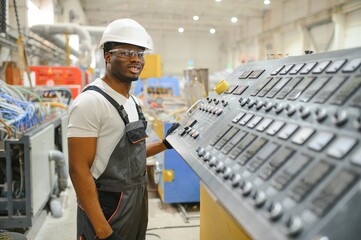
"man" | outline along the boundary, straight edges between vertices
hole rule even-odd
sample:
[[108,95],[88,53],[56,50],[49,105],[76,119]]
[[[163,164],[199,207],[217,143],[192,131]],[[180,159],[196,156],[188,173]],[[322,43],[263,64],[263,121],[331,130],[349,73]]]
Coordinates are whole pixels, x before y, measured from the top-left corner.
[[134,97],[129,94],[132,82],[137,80],[144,66],[144,51],[152,48],[152,41],[149,35],[141,25],[132,19],[119,19],[109,24],[104,31],[99,47],[104,49],[104,55],[106,72],[104,76],[89,84],[74,101],[69,114],[68,135],[69,161],[69,172],[78,198],[77,239],[82,240],[98,239],[119,240],[145,239],[148,217],[146,158],[172,147],[166,140],[146,144],[146,121],[139,105]]

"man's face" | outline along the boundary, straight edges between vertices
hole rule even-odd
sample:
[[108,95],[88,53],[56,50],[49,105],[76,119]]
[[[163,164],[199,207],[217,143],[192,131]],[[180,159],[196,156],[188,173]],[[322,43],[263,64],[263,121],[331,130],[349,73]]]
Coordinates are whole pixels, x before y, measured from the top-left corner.
[[107,71],[110,71],[110,74],[118,80],[122,82],[130,82],[138,80],[140,74],[144,66],[144,49],[138,46],[127,44],[124,44],[116,46],[105,54],[105,59],[107,63]]

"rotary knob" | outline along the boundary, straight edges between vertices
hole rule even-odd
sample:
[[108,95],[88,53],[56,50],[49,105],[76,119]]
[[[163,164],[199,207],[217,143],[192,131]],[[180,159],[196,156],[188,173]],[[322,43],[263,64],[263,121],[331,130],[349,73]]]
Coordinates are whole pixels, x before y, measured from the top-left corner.
[[242,183],[242,178],[239,174],[235,174],[232,179],[232,186],[235,187],[240,186]]
[[317,121],[320,122],[321,122],[327,118],[327,111],[328,110],[324,109],[317,108],[315,111]]
[[258,110],[262,108],[262,107],[266,105],[265,104],[262,100],[258,100],[260,101],[257,101],[256,105],[256,109]]
[[209,161],[209,166],[213,167],[214,166],[217,164],[217,160],[216,157],[212,156]]
[[252,188],[252,184],[249,182],[244,182],[244,185],[243,183],[241,187],[242,195],[244,196],[248,196],[251,192]]
[[262,191],[256,191],[253,196],[253,199],[255,207],[260,208],[265,203],[266,199],[266,194]]
[[336,112],[333,116],[332,122],[333,121],[335,125],[340,126],[341,126],[346,123],[348,119],[347,112],[345,111],[339,111],[341,112]]
[[266,104],[265,109],[267,112],[271,110],[274,106],[275,105],[271,102],[270,102]]
[[282,205],[280,203],[276,202],[275,203],[271,203],[267,209],[268,213],[268,217],[272,220],[275,221],[281,217],[283,213]]
[[251,108],[256,104],[256,101],[254,100],[250,100],[248,103],[247,107],[250,109]]
[[228,102],[227,101],[222,99],[221,102],[224,107],[228,105]]
[[224,179],[228,179],[232,177],[233,173],[232,174],[232,169],[230,167],[226,167],[223,173],[223,177]]
[[279,105],[275,106],[275,111],[278,115],[279,114],[284,110],[285,106],[284,104],[277,104]]
[[305,119],[306,118],[310,115],[310,111],[309,108],[302,106],[299,108],[299,110],[301,117]]
[[216,165],[216,172],[219,173],[224,171],[225,166],[223,162],[222,161],[218,161],[218,163]]
[[292,116],[296,111],[296,108],[294,106],[288,105],[285,107],[286,111],[286,112],[288,116]]
[[202,157],[205,153],[205,149],[201,147],[198,147],[196,151],[199,157]]
[[209,152],[205,152],[204,157],[203,155],[203,160],[206,162],[210,160],[211,156],[211,154]]
[[286,226],[287,230],[286,230],[288,235],[293,237],[298,235],[302,230],[303,226],[302,221],[300,218],[296,216],[291,216],[286,222]]

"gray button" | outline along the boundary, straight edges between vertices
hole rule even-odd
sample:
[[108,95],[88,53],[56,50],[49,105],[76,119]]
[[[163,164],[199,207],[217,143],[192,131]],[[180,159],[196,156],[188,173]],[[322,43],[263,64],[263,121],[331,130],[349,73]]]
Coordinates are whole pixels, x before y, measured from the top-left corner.
[[333,139],[334,135],[332,132],[320,132],[315,135],[315,136],[310,142],[308,145],[309,148],[314,150],[316,151],[320,151]]
[[359,148],[351,157],[351,162],[354,164],[361,166],[361,148]]
[[345,137],[339,137],[333,144],[329,146],[327,153],[330,156],[340,159],[344,157],[352,148],[356,143],[358,141],[354,138],[348,137],[343,136]]
[[308,127],[300,129],[292,139],[292,142],[297,144],[301,145],[308,140],[308,138],[316,131],[312,128],[306,128]]
[[295,124],[287,124],[280,132],[278,135],[278,137],[285,140],[289,138],[298,128],[299,126]]
[[267,132],[267,134],[272,135],[274,135],[283,127],[285,123],[281,121],[275,121],[270,127]]

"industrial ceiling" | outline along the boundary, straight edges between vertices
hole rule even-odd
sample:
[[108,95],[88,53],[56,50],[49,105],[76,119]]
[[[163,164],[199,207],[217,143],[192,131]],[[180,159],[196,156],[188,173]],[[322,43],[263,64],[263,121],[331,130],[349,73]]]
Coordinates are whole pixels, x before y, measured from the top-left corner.
[[[209,31],[210,28],[214,28],[218,33],[228,30],[234,26],[241,25],[249,19],[254,18],[261,18],[264,12],[279,5],[284,0],[271,0],[270,4],[266,5],[263,0],[134,0],[130,1],[122,0],[79,0],[82,6],[88,21],[87,25],[98,26],[104,26],[115,19],[120,18],[131,18],[136,20],[149,30],[170,31],[177,31],[179,27],[187,31]],[[236,17],[238,21],[234,23],[230,22],[232,17]],[[193,16],[198,16],[200,20],[193,20]]]

